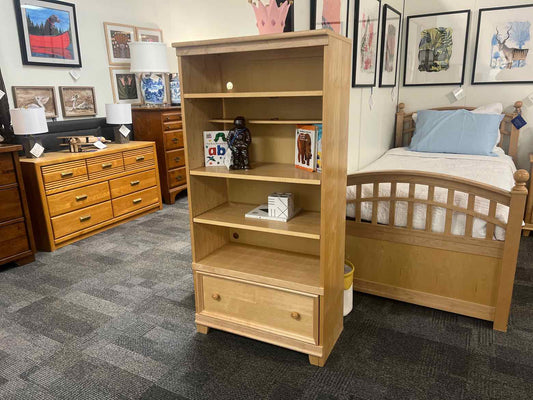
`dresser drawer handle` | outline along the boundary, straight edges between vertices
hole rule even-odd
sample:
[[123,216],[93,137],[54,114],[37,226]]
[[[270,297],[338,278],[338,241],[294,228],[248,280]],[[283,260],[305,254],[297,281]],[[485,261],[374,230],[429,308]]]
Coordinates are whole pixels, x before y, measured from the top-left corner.
[[180,175],[179,174],[176,178],[177,181],[181,181],[183,178],[184,177]]
[[291,312],[291,318],[296,319],[294,320],[299,320],[301,317],[299,313],[297,312]]
[[145,156],[137,156],[136,159],[136,161],[143,161],[145,158]]
[[134,180],[136,181],[131,181],[130,184],[131,186],[135,186],[140,184],[140,181],[138,180]]
[[215,301],[219,301],[221,300],[221,296],[217,293],[213,293],[212,296],[212,297]]
[[166,129],[164,130],[170,130],[173,128],[169,126],[168,126],[164,128]]
[[178,138],[174,137],[173,139],[172,137],[172,142],[177,143],[178,143]]
[[62,179],[64,177],[68,177],[73,175],[73,172],[71,171],[67,172],[62,172],[61,175]]
[[79,195],[75,197],[76,201],[80,201],[84,200],[88,198],[88,195],[84,194],[85,195]]
[[79,218],[80,222],[84,222],[89,220],[91,219],[91,215],[86,215],[88,216],[83,216]]
[[174,160],[176,163],[180,162],[181,158],[179,157],[175,157]]
[[168,117],[165,117],[165,121],[170,121],[170,117],[166,116]]
[[142,202],[142,198],[136,198],[138,199],[134,199],[133,202],[132,200],[133,204],[137,204],[141,202]]
[[112,167],[112,163],[104,163],[101,165],[103,169],[109,168]]

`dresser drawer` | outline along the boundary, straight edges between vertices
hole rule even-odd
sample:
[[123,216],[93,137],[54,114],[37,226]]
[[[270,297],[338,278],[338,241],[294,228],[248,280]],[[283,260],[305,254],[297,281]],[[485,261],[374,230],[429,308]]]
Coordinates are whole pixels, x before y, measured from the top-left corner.
[[140,191],[112,200],[113,204],[113,210],[115,217],[117,217],[154,204],[159,203],[159,195],[158,188],[154,187]]
[[171,188],[183,185],[187,182],[186,169],[187,168],[180,168],[168,172],[168,184],[169,188]]
[[43,166],[41,170],[43,178],[45,189],[48,190],[88,180],[87,167],[84,159],[79,161],[75,161]]
[[174,131],[176,132],[164,133],[164,138],[165,148],[166,150],[170,150],[184,147],[183,132],[181,131]]
[[13,187],[9,189],[0,189],[0,222],[11,220],[17,218],[23,217],[23,213],[21,205],[21,201],[19,193],[18,187]]
[[0,260],[5,259],[30,250],[25,223],[23,222],[19,222],[10,224],[0,227]]
[[157,185],[156,173],[154,169],[146,171],[111,180],[110,181],[111,194],[113,198],[119,197],[125,195]]
[[172,169],[184,166],[185,164],[185,154],[184,149],[178,149],[180,150],[176,150],[168,151],[166,153],[166,157],[168,169]]
[[298,293],[255,284],[246,281],[236,280],[200,273],[196,273],[198,294],[200,298],[199,313],[268,331],[313,344],[318,344],[318,296]]
[[89,179],[96,179],[101,177],[108,176],[122,172],[124,172],[124,163],[123,158],[121,153],[111,154],[87,159],[87,167],[89,175]]
[[13,157],[11,153],[4,153],[0,155],[0,186],[5,185],[11,184],[16,182],[16,175],[13,161]]
[[72,233],[89,228],[100,223],[107,221],[113,218],[112,206],[110,201],[91,206],[59,216],[51,218],[54,236],[57,239]]
[[180,121],[173,121],[171,122],[167,122],[163,123],[162,128],[164,132],[174,131],[177,130],[181,130],[182,128],[182,122]]
[[162,122],[164,123],[172,121],[181,121],[181,112],[166,112],[161,114]]
[[48,203],[50,215],[53,217],[62,214],[73,211],[105,201],[110,199],[109,184],[106,182],[96,184],[87,186],[48,196]]
[[153,147],[146,147],[144,148],[138,149],[124,152],[123,155],[125,170],[128,171],[155,165],[154,152]]

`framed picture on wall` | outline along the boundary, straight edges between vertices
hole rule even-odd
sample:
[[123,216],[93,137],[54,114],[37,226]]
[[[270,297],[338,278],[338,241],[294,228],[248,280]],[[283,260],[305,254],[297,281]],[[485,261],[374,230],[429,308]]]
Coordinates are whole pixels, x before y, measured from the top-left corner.
[[352,87],[373,87],[376,83],[377,60],[381,1],[379,0],[355,0],[354,25],[353,52]]
[[478,23],[472,80],[472,84],[533,83],[533,43],[532,39],[533,11],[533,4],[527,5],[480,9]]
[[96,110],[95,87],[89,87],[59,86],[59,93],[62,109],[63,117],[75,117],[96,116]]
[[130,65],[130,54],[129,43],[135,40],[135,27],[130,25],[119,24],[104,22],[104,28],[109,64],[112,65]]
[[24,65],[34,65],[64,67],[82,67],[78,32],[77,27],[75,4],[52,0],[14,0],[17,21],[22,61]]
[[393,8],[386,4],[383,8],[381,42],[381,52],[379,87],[396,87],[396,82],[399,52],[399,47],[401,31],[401,13]]
[[460,85],[464,84],[466,50],[468,39],[468,29],[470,25],[470,10],[420,15],[412,15],[407,18],[407,27],[405,41],[405,67],[403,79],[404,86]]
[[321,29],[328,29],[345,36],[348,37],[348,24],[349,18],[350,0],[310,0],[310,18],[310,30]]
[[115,103],[142,104],[140,84],[139,80],[136,74],[130,72],[129,68],[114,67],[110,67],[110,76],[114,100]]
[[44,108],[46,118],[54,118],[58,117],[54,86],[13,86],[12,88],[14,104],[15,108]]
[[163,42],[163,35],[161,29],[147,28],[139,27],[135,27],[136,40],[142,42]]

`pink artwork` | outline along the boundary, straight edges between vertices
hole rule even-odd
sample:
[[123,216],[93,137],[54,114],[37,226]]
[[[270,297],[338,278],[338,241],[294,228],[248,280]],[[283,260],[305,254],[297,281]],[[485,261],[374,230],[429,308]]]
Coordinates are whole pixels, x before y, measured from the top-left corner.
[[375,68],[375,49],[376,47],[374,42],[376,39],[374,21],[371,20],[369,16],[363,13],[362,18],[361,24],[362,32],[360,46],[360,52],[361,62],[360,67],[362,71],[369,72],[374,72]]
[[286,18],[290,7],[294,1],[287,0],[278,6],[276,0],[271,0],[267,6],[263,4],[262,0],[257,0],[256,2],[249,0],[249,1],[252,6],[255,13],[258,29],[260,34],[266,34],[281,33],[284,31]]
[[337,33],[341,33],[341,0],[323,0],[322,19],[322,24],[323,28],[329,29]]

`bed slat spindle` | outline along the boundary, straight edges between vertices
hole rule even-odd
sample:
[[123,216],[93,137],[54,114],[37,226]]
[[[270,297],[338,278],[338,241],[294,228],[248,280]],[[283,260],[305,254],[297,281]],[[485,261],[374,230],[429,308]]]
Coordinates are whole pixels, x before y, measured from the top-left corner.
[[359,200],[355,202],[355,218],[356,222],[361,222],[361,210],[362,204],[360,200],[361,200],[361,190],[362,184],[358,184],[356,187],[356,200]]
[[[378,221],[378,207],[379,203],[377,200],[373,200],[372,203],[372,215],[371,222],[373,225],[377,225]],[[378,182],[374,182],[373,187],[373,198],[376,199],[380,197],[379,194],[379,184]]]
[[394,226],[395,222],[396,199],[397,187],[397,183],[395,182],[391,182],[390,196],[389,213],[389,226]]
[[[445,227],[444,233],[447,235],[451,235],[451,228],[452,224],[453,212],[451,208],[446,208],[446,212]],[[454,205],[455,191],[454,189],[448,189],[447,206],[453,208]]]
[[[472,237],[473,227],[473,218],[472,214],[466,214],[465,236],[468,237]],[[467,210],[470,211],[474,212],[475,199],[476,195],[470,194],[468,196],[468,203]]]
[[[494,236],[495,228],[495,224],[487,222],[486,227],[486,239],[492,241]],[[490,203],[488,216],[492,218],[495,218],[496,212],[497,202],[491,199]]]
[[407,229],[412,229],[413,225],[414,209],[415,194],[416,184],[412,183],[409,183],[409,190],[407,218]]
[[[426,223],[425,230],[429,232],[431,232],[432,228],[433,212],[432,214],[433,209],[431,204],[427,204],[426,209]],[[434,200],[434,196],[435,188],[433,185],[429,185],[428,188],[428,202],[433,202]]]

